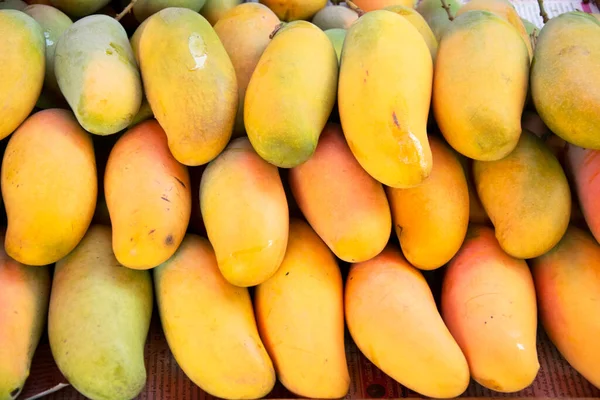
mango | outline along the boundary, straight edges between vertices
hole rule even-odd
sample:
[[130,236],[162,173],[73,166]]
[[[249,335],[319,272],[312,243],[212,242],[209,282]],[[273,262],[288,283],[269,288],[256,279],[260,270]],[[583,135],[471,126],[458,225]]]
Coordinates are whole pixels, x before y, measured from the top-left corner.
[[425,20],[414,8],[401,5],[396,5],[385,8],[385,10],[391,11],[404,17],[419,31],[426,43],[430,51],[434,64],[436,58],[438,46],[438,42],[433,32]]
[[530,37],[533,36],[537,38],[538,34],[539,34],[539,30],[536,25],[535,25],[530,21],[524,18],[521,18],[522,23],[525,28],[527,33]]
[[44,80],[45,60],[45,43],[43,30],[37,22],[28,15],[20,11],[9,9],[0,10],[0,65],[2,65],[2,72],[0,76],[0,133],[0,139],[7,137],[25,120],[32,111],[41,92]]
[[383,250],[389,241],[391,229],[391,216],[389,206],[383,186],[364,171],[352,154],[344,138],[341,127],[337,124],[329,123],[325,128],[320,138],[315,154],[307,161],[289,171],[289,179],[292,193],[303,214],[316,232],[337,257],[347,262],[362,262],[373,258]]
[[163,329],[169,346],[178,364],[192,381],[210,395],[226,399],[255,399],[263,397],[270,392],[275,383],[275,374],[272,362],[259,336],[248,289],[235,286],[227,282],[219,271],[215,255],[209,242],[203,238],[188,233],[177,253],[165,263],[153,270],[156,297]]
[[600,107],[600,72],[596,67],[600,61],[600,20],[581,12],[568,12],[551,19],[542,29],[537,40],[531,71],[531,91],[534,105],[539,115],[552,132],[568,142],[581,147],[600,150],[600,115],[597,111]]
[[395,6],[399,5],[407,7],[414,8],[416,4],[416,0],[353,0],[356,6],[365,12],[383,9],[391,6]]
[[334,106],[337,88],[338,66],[336,54],[332,44],[324,33],[314,25],[305,21],[296,21],[283,26],[276,34],[262,55],[252,75],[247,89],[244,108],[244,118],[246,130],[253,147],[260,156],[270,163],[283,168],[292,168],[308,160],[315,150],[320,134],[324,127]]
[[214,28],[230,58],[235,70],[238,88],[238,106],[233,133],[234,138],[245,135],[244,116],[244,104],[246,92],[250,79],[263,52],[271,40],[269,36],[275,29],[279,23],[277,16],[267,7],[258,3],[245,3],[233,8],[222,16],[216,24]]
[[202,9],[206,2],[206,0],[137,0],[133,7],[133,13],[137,21],[142,22],[154,14],[163,9],[171,7],[186,8],[198,12]]
[[96,163],[91,138],[79,125],[71,112],[59,109],[51,109],[38,112],[26,120],[10,138],[2,162],[1,179],[2,195],[7,212],[8,224],[5,241],[5,249],[8,255],[21,263],[29,265],[45,265],[54,263],[71,252],[82,239],[90,224],[95,210],[97,190]]
[[600,314],[600,303],[596,300],[600,291],[600,247],[590,234],[578,228],[571,226],[559,244],[547,253],[531,261],[532,272],[538,297],[540,319],[546,332],[561,354],[581,375],[595,386],[600,388],[600,373],[597,362],[600,357],[600,344],[597,339],[600,334],[600,326],[598,322]]
[[342,277],[335,258],[325,244],[303,220],[293,219],[290,223],[289,241],[284,260],[279,269],[271,278],[257,286],[255,293],[255,305],[258,328],[266,348],[272,359],[279,379],[286,388],[297,395],[308,398],[337,399],[344,397],[348,391],[350,382],[344,344],[344,309]]
[[27,3],[21,0],[4,0],[0,1],[0,10],[5,9],[10,9],[14,10],[23,11],[28,5]]
[[461,162],[466,179],[469,192],[469,222],[479,224],[488,224],[490,220],[479,198],[474,182],[472,171],[473,160],[463,156],[459,155],[459,158]]
[[331,29],[348,29],[359,17],[357,13],[346,6],[340,5],[333,5],[322,8],[319,12],[318,11],[312,19],[312,23],[319,27],[324,31]]
[[244,0],[206,0],[204,5],[201,9],[201,13],[207,20],[210,24],[214,26],[222,17],[232,9],[236,7],[244,2]]
[[565,174],[557,159],[543,142],[534,135],[524,131],[515,150],[502,160],[490,162],[474,161],[473,166],[474,180],[479,197],[495,228],[496,237],[504,251],[513,257],[526,259],[540,256],[556,245],[564,234],[569,223],[571,206],[571,194]]
[[[0,356],[0,400],[11,400],[18,397],[30,372],[31,363],[34,353],[45,327],[50,293],[50,275],[48,267],[34,267],[26,266],[10,258],[0,246],[0,305]],[[0,240],[4,240],[4,230],[0,234]]]
[[469,197],[467,181],[461,164],[456,154],[441,140],[431,136],[429,143],[433,156],[433,167],[430,177],[422,184],[413,188],[403,189],[387,188],[387,193],[390,203],[395,230],[405,257],[415,267],[426,270],[436,269],[447,263],[459,250],[465,237],[469,221]]
[[114,254],[119,263],[127,267],[137,269],[150,269],[164,262],[174,254],[184,238],[190,217],[191,209],[191,195],[189,174],[187,168],[176,160],[169,151],[165,132],[154,119],[139,124],[125,133],[116,143],[109,156],[104,177],[105,196],[112,226],[112,238]]
[[346,282],[345,295],[345,312],[347,325],[351,335],[361,352],[382,371],[406,387],[427,397],[444,398],[457,397],[465,391],[470,380],[467,362],[460,348],[449,332],[438,311],[431,291],[423,275],[406,261],[399,250],[390,246],[376,257],[366,262],[352,265]]
[[51,5],[59,9],[74,19],[78,19],[96,13],[109,4],[111,0],[50,0]]
[[521,117],[527,93],[528,83],[529,58],[525,44],[514,28],[505,19],[487,11],[476,10],[466,12],[457,17],[445,34],[438,50],[433,87],[433,109],[436,120],[443,135],[450,145],[460,153],[475,160],[492,161],[504,158],[515,148],[521,134]]
[[108,135],[116,133],[126,128],[138,112],[142,101],[142,89],[140,77],[128,39],[126,32],[120,23],[114,19],[105,15],[94,15],[78,20],[65,31],[56,45],[55,56],[55,73],[59,87],[82,127],[93,134]]
[[285,194],[277,168],[260,158],[253,149],[247,138],[239,138],[232,141],[218,158],[209,164],[203,173],[200,188],[200,203],[202,215],[209,239],[214,248],[219,268],[226,280],[235,285],[244,287],[258,285],[272,276],[279,267],[284,257],[288,239],[288,207]]
[[447,326],[466,356],[473,379],[483,386],[495,391],[508,393],[523,390],[533,382],[540,367],[536,348],[537,316],[536,296],[532,275],[525,261],[511,257],[502,250],[491,228],[475,225],[470,227],[465,242],[458,253],[449,264],[442,285],[442,315]]
[[280,20],[287,22],[298,20],[310,20],[316,13],[327,5],[327,0],[258,0],[263,4],[269,7],[277,15]]
[[139,35],[138,54],[146,96],[156,118],[167,134],[170,151],[179,162],[188,166],[195,166],[205,164],[215,158],[226,146],[231,136],[238,102],[238,90],[234,68],[226,51],[212,27],[202,16],[188,9],[180,8],[168,8],[158,12],[146,20]]
[[338,65],[341,61],[341,55],[347,31],[344,29],[330,29],[325,31],[324,31],[327,36],[331,42],[334,48],[338,61]]
[[147,100],[144,95],[139,111],[127,127],[130,128],[138,124],[154,117],[152,110]]
[[56,264],[51,294],[48,321],[48,334],[53,357],[62,374],[77,391],[93,400],[114,400],[135,398],[142,390],[146,381],[146,372],[144,362],[144,348],[151,318],[153,303],[152,280],[149,272],[129,269],[120,265],[112,253],[110,227],[96,225],[91,227],[79,246],[71,253]]
[[[452,21],[449,18],[447,11],[442,6],[441,0],[422,0],[417,3],[416,10],[424,18],[434,34],[438,42],[439,43],[446,30],[450,25]],[[461,2],[457,0],[446,0],[446,4],[447,4],[453,17],[461,6]]]
[[388,186],[399,188],[413,187],[421,183],[429,176],[432,166],[432,157],[427,138],[426,127],[430,105],[432,76],[433,72],[432,60],[428,47],[416,28],[406,19],[397,14],[382,9],[363,15],[348,31],[344,45],[339,80],[338,105],[342,125],[349,147],[363,168],[378,181]]

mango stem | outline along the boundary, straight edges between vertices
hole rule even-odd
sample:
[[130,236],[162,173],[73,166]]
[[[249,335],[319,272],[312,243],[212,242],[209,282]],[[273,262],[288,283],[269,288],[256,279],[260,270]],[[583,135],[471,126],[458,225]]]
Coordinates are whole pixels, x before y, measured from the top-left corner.
[[547,13],[543,4],[543,0],[538,0],[538,4],[540,9],[540,15],[542,18],[544,24],[548,22],[549,20],[548,14]]
[[356,12],[360,18],[366,12],[359,7],[351,0],[345,0],[345,1],[349,8]]
[[[282,23],[278,24],[269,36],[270,39],[273,39],[278,32],[282,29],[285,24],[284,22],[280,22]],[[138,0],[134,0],[136,1]]]
[[129,4],[123,9],[121,13],[117,14],[115,17],[116,20],[119,21],[127,14],[130,12],[137,1],[138,0],[131,0]]
[[446,0],[441,0],[442,6],[446,11],[449,20],[452,21],[454,20],[454,15],[453,17],[452,12],[449,5],[447,4]]

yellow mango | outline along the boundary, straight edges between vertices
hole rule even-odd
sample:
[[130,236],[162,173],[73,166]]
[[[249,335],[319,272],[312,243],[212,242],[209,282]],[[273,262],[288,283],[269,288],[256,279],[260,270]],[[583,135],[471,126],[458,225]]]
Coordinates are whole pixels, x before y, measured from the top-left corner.
[[298,20],[309,20],[320,10],[327,5],[327,0],[260,0],[260,3],[264,4],[270,8],[277,15],[280,20],[287,22]]
[[351,335],[361,352],[382,371],[406,387],[426,397],[443,398],[457,397],[466,390],[470,379],[467,362],[460,348],[446,327],[438,311],[431,291],[423,275],[406,261],[399,250],[389,247],[376,257],[366,262],[352,265],[346,282],[345,293],[345,312],[347,325]]
[[169,151],[165,132],[154,119],[139,124],[125,133],[116,143],[109,156],[104,177],[105,196],[112,226],[113,251],[119,263],[127,267],[137,269],[149,269],[161,264],[173,255],[184,238],[190,217],[191,209],[191,194],[189,174],[187,168],[176,160]]
[[412,187],[421,183],[429,176],[432,166],[432,157],[427,138],[426,127],[430,105],[432,77],[433,73],[432,60],[428,47],[417,29],[406,19],[397,14],[383,10],[366,13],[348,30],[343,49],[339,81],[338,104],[341,122],[349,147],[363,168],[378,181],[388,186],[400,188]]
[[334,106],[337,88],[338,64],[334,48],[327,36],[317,26],[305,21],[295,21],[284,26],[276,34],[261,56],[248,85],[244,108],[244,118],[246,130],[253,147],[262,158],[278,167],[289,168],[297,166],[311,157],[317,145],[319,136],[327,121]]
[[359,17],[356,12],[344,5],[333,5],[322,8],[312,19],[312,23],[319,27],[324,31],[331,29],[348,29]]
[[265,346],[272,359],[279,379],[286,388],[297,395],[308,398],[337,399],[344,397],[348,391],[350,382],[344,343],[344,310],[342,277],[335,258],[325,244],[305,222],[295,219],[290,222],[289,242],[283,263],[275,274],[256,288],[255,301],[257,324]]
[[393,5],[384,9],[393,12],[404,17],[419,31],[426,43],[430,51],[434,65],[438,47],[438,42],[434,34],[424,18],[413,8],[403,5]]
[[470,227],[465,242],[446,270],[442,287],[442,313],[445,323],[465,354],[473,379],[485,387],[500,392],[516,392],[524,389],[532,383],[536,376],[540,367],[536,348],[537,317],[536,295],[532,275],[525,261],[511,257],[502,250],[491,228],[474,225]]
[[526,259],[540,256],[556,245],[565,233],[570,220],[571,204],[571,194],[565,174],[558,160],[541,140],[531,133],[524,131],[514,151],[503,159],[491,162],[474,161],[473,166],[474,181],[480,199],[495,228],[495,234],[503,250],[513,257]]
[[234,127],[233,136],[237,137],[245,135],[244,118],[244,104],[247,87],[253,72],[264,50],[270,42],[270,35],[275,29],[279,23],[277,16],[267,7],[258,3],[245,3],[233,8],[222,16],[216,24],[214,28],[230,58],[235,70],[238,88],[238,108]]
[[180,8],[168,8],[158,12],[146,20],[138,38],[138,54],[146,96],[156,118],[167,134],[170,151],[176,159],[184,165],[193,166],[205,164],[215,158],[226,146],[231,136],[238,102],[238,92],[235,70],[218,36],[208,22],[200,15],[188,9]]
[[44,80],[45,60],[45,41],[43,31],[39,24],[28,15],[20,11],[9,9],[0,10],[0,63],[2,71],[0,75],[0,139],[7,137],[23,122],[32,111],[41,92]]
[[191,380],[210,395],[226,399],[258,399],[268,394],[276,383],[273,365],[259,335],[248,289],[234,286],[226,281],[218,269],[215,255],[209,242],[203,238],[188,233],[177,253],[165,263],[153,270],[155,290],[162,326],[171,351],[178,364]]
[[429,142],[433,155],[433,167],[430,177],[422,184],[413,188],[404,189],[386,188],[392,212],[395,230],[405,257],[415,267],[427,270],[436,269],[447,263],[457,253],[463,242],[469,221],[469,197],[467,181],[461,164],[456,154],[442,140],[431,137]]
[[97,194],[97,183],[95,157],[91,138],[79,125],[71,112],[59,109],[51,109],[38,112],[26,120],[10,138],[2,162],[1,180],[2,194],[7,214],[8,224],[5,242],[5,250],[9,256],[22,263],[29,265],[45,265],[53,263],[70,253],[83,237],[89,226],[95,210]]
[[206,0],[137,0],[133,7],[133,13],[137,21],[142,22],[152,15],[163,9],[171,7],[186,8],[198,12],[205,6]]
[[[434,34],[438,42],[439,43],[446,30],[450,25],[452,21],[449,18],[447,11],[443,8],[440,0],[422,0],[417,3],[416,10],[424,18]],[[444,0],[450,9],[450,13],[454,16],[463,3],[457,0]]]
[[110,0],[49,0],[51,5],[59,9],[75,19],[91,15],[99,11],[110,3]]
[[528,86],[529,58],[525,44],[514,27],[501,17],[490,12],[477,10],[466,12],[455,19],[445,33],[438,49],[433,87],[433,108],[436,120],[442,133],[450,145],[460,153],[475,160],[490,161],[501,159],[510,153],[516,146],[521,132],[521,116],[525,102]]
[[244,0],[206,0],[204,5],[201,9],[200,13],[205,17],[210,24],[214,26],[222,17],[232,9],[236,7],[244,2]]

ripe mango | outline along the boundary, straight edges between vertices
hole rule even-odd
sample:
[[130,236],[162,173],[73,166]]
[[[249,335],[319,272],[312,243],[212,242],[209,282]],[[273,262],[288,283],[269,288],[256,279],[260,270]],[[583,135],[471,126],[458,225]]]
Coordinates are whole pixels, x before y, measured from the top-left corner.
[[59,9],[75,19],[78,19],[82,17],[88,16],[97,12],[110,3],[110,0],[50,0],[51,5]]
[[439,45],[433,87],[433,110],[440,129],[445,138],[452,147],[463,155],[476,160],[487,161],[499,160],[509,154],[517,144],[521,131],[521,117],[527,93],[528,83],[529,58],[525,44],[514,28],[505,19],[487,11],[467,11],[455,19]]
[[233,8],[222,16],[216,24],[214,28],[230,58],[235,70],[238,88],[238,106],[233,133],[234,138],[245,135],[244,116],[244,104],[247,86],[263,52],[271,40],[269,36],[275,29],[279,23],[277,16],[267,7],[258,3],[245,3]]
[[428,47],[417,29],[406,19],[397,14],[382,9],[365,14],[349,29],[345,40],[339,80],[338,105],[342,125],[349,147],[363,168],[374,178],[387,186],[405,188],[419,185],[429,176],[432,166],[432,157],[427,138],[426,127],[430,105],[432,77],[433,73],[432,60]]
[[341,61],[341,55],[347,31],[344,29],[330,29],[325,31],[324,31],[327,36],[331,42],[334,48],[338,61],[338,65]]
[[226,280],[235,285],[245,287],[260,284],[272,276],[279,267],[284,257],[288,239],[288,207],[285,194],[277,168],[260,158],[253,149],[247,138],[238,138],[233,141],[218,158],[209,164],[203,173],[200,188],[200,203],[202,215],[209,239],[214,248],[219,268]]
[[127,128],[139,110],[142,98],[142,89],[140,77],[125,30],[119,22],[107,15],[93,15],[78,20],[65,31],[56,45],[55,56],[55,73],[59,87],[82,127],[92,133],[102,135],[113,134]]
[[76,390],[92,400],[125,399],[135,398],[142,390],[146,382],[146,372],[144,362],[144,346],[149,328],[153,304],[152,280],[149,272],[125,268],[118,263],[112,252],[110,227],[93,225],[75,250],[56,264],[51,294],[48,321],[48,334],[53,357],[63,375]]
[[467,182],[469,193],[469,223],[486,224],[490,223],[490,220],[479,198],[474,182],[472,170],[473,160],[460,155],[459,156]]
[[338,258],[348,262],[362,262],[373,258],[383,250],[389,241],[391,229],[391,217],[389,205],[382,185],[365,172],[352,154],[344,138],[341,127],[337,124],[329,123],[325,128],[320,138],[315,154],[306,162],[290,170],[289,179],[293,195],[303,214],[316,232]]
[[[50,291],[50,275],[48,267],[34,267],[26,266],[10,258],[0,246],[0,305],[0,358],[0,400],[11,400],[18,397],[29,375],[32,358],[45,327]],[[4,230],[0,234],[0,240],[4,240]]]
[[350,382],[344,343],[344,309],[342,277],[335,258],[325,244],[305,222],[295,219],[290,222],[289,242],[283,263],[275,274],[256,288],[255,297],[256,317],[259,331],[265,346],[272,359],[279,379],[288,390],[302,397],[326,399],[338,399],[344,397],[348,391]]
[[357,13],[346,6],[338,5],[333,5],[322,8],[313,18],[311,22],[324,31],[331,29],[348,29],[359,17]]
[[442,315],[447,326],[466,356],[473,379],[485,387],[500,392],[515,392],[526,388],[534,381],[540,367],[536,347],[537,317],[536,296],[532,275],[525,261],[511,257],[502,250],[491,228],[475,225],[470,227],[465,242],[458,253],[449,264],[442,284]]
[[324,127],[334,106],[337,88],[338,66],[336,54],[332,44],[324,33],[314,25],[305,21],[295,21],[284,26],[278,31],[262,55],[252,75],[247,89],[244,110],[244,118],[246,130],[253,147],[262,158],[278,167],[291,168],[304,162],[311,157],[316,147],[320,133]]
[[214,26],[222,17],[232,9],[245,2],[242,0],[206,0],[205,4],[202,8],[200,12],[207,20],[210,24]]
[[429,143],[433,156],[433,167],[430,177],[422,184],[413,188],[403,189],[387,188],[395,228],[404,256],[415,267],[426,270],[436,269],[447,263],[457,253],[463,242],[469,221],[469,198],[468,187],[464,171],[456,153],[441,140],[431,136]]
[[584,148],[600,149],[600,115],[597,111],[600,107],[600,71],[596,68],[600,60],[600,20],[581,12],[568,12],[551,19],[542,29],[538,38],[531,70],[531,91],[534,105],[539,115],[552,132],[568,142]]
[[[416,7],[416,11],[423,16],[439,43],[446,30],[452,21],[449,19],[447,11],[443,8],[440,0],[420,0]],[[457,0],[446,0],[446,3],[449,7],[451,14],[454,16],[463,3]]]
[[389,247],[376,257],[366,262],[352,265],[346,282],[345,295],[345,312],[347,325],[353,339],[363,354],[385,373],[406,387],[428,397],[445,398],[457,397],[465,391],[469,383],[469,369],[465,358],[460,348],[446,327],[438,311],[431,291],[423,275],[406,261],[399,250]]
[[203,238],[188,233],[177,253],[166,262],[153,270],[156,296],[163,329],[170,348],[178,364],[192,381],[212,396],[228,399],[254,399],[263,397],[270,392],[275,383],[275,374],[272,363],[260,339],[255,320],[250,296],[246,288],[237,287],[227,282],[219,271],[215,255],[209,242]]
[[571,225],[560,243],[546,254],[531,261],[533,276],[537,293],[540,312],[540,318],[546,332],[561,354],[569,363],[574,368],[596,387],[600,388],[600,371],[597,366],[600,358],[600,344],[598,340],[600,333],[600,325],[597,320],[600,315],[600,304],[597,300],[600,289],[600,247],[590,234]]
[[173,157],[168,149],[166,133],[154,119],[139,124],[125,133],[116,143],[109,156],[104,177],[105,196],[112,226],[112,238],[114,254],[119,263],[127,267],[137,269],[150,269],[164,262],[174,254],[185,236],[191,213],[191,188],[188,170]]
[[210,24],[200,15],[188,9],[180,8],[168,8],[158,12],[146,20],[139,34],[138,53],[146,96],[156,118],[167,134],[170,151],[176,159],[184,165],[193,166],[205,164],[215,158],[225,147],[230,139],[238,103],[238,92],[235,71],[225,49]]
[[45,60],[45,43],[43,30],[37,22],[28,15],[20,11],[8,9],[0,10],[0,63],[2,70],[0,77],[0,139],[7,137],[26,119],[33,109],[40,94],[44,80]]
[[137,0],[133,7],[133,13],[137,21],[142,22],[154,14],[163,9],[171,7],[186,8],[198,12],[202,9],[206,2],[206,0]]
[[22,263],[29,265],[45,265],[53,263],[70,253],[83,237],[89,226],[94,213],[97,195],[97,183],[95,157],[91,138],[79,125],[71,112],[59,109],[51,109],[38,112],[26,120],[10,138],[2,162],[1,180],[2,194],[7,213],[8,225],[5,241],[5,250],[9,256]]
[[309,20],[320,10],[327,5],[327,0],[260,0],[260,3],[264,4],[270,8],[278,17],[281,21],[290,22],[296,20]]
[[354,3],[361,9],[366,12],[387,8],[387,7],[399,5],[407,7],[414,8],[416,3],[416,0],[354,0]]
[[556,245],[564,234],[569,223],[571,206],[571,195],[567,180],[562,168],[557,159],[542,141],[531,133],[524,131],[514,151],[502,160],[490,162],[474,161],[473,166],[474,179],[479,197],[495,228],[496,237],[504,251],[513,257],[526,259],[540,256]]
[[395,13],[404,17],[419,31],[426,43],[430,51],[434,65],[438,47],[438,42],[433,32],[425,20],[414,8],[401,5],[394,5],[384,9]]

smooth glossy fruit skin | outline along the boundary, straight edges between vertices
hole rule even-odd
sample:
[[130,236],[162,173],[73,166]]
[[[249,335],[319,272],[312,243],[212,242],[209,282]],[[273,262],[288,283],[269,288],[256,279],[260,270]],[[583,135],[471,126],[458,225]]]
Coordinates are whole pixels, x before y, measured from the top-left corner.
[[226,146],[231,136],[238,104],[238,89],[234,68],[228,55],[219,38],[210,25],[202,16],[188,9],[180,8],[167,8],[147,19],[139,30],[137,49],[146,96],[156,118],[167,134],[170,150],[175,158],[184,165],[195,166],[206,164],[217,156]]
[[531,273],[525,261],[511,257],[502,250],[491,228],[472,224],[469,228],[465,242],[458,253],[448,265],[442,287],[442,315],[447,326],[466,356],[473,379],[485,387],[495,391],[509,393],[525,389],[534,381],[540,367],[536,348],[537,318],[536,295]]
[[270,8],[277,15],[279,19],[285,22],[289,22],[297,20],[309,20],[320,10],[327,5],[327,0],[260,0],[260,3],[264,4]]
[[260,158],[253,149],[247,138],[239,138],[234,140],[218,158],[208,165],[203,174],[200,186],[200,205],[208,236],[214,248],[219,268],[226,280],[235,285],[245,287],[258,285],[272,276],[279,267],[283,259],[288,240],[288,206],[278,169]]
[[93,134],[108,135],[116,133],[126,128],[138,112],[142,101],[142,87],[139,73],[126,32],[119,22],[107,15],[94,15],[78,20],[65,31],[56,45],[55,56],[55,73],[59,87],[82,127]]
[[536,25],[535,25],[530,21],[524,18],[521,18],[521,20],[526,30],[527,34],[531,36],[533,34],[535,34],[536,38],[539,34],[539,30]]
[[153,303],[152,280],[149,272],[133,270],[119,265],[112,252],[110,227],[96,225],[91,227],[79,246],[71,253],[56,264],[51,293],[48,323],[48,333],[53,357],[62,373],[78,392],[93,400],[123,400],[135,398],[142,390],[146,382],[146,372],[144,362],[144,348],[151,318]]
[[[451,22],[448,16],[447,11],[443,8],[440,0],[421,0],[416,7],[416,11],[423,16],[439,43],[443,35]],[[463,3],[456,0],[446,0],[446,2],[453,16],[454,16]]]
[[112,226],[112,234],[113,250],[119,263],[127,267],[137,269],[150,269],[164,262],[174,254],[185,236],[191,214],[191,185],[187,168],[176,160],[169,151],[165,132],[154,119],[139,124],[125,133],[117,142],[110,153],[104,177],[105,196]]
[[2,71],[0,75],[0,133],[0,139],[7,137],[23,122],[32,111],[41,92],[44,80],[45,58],[45,43],[43,31],[39,24],[28,15],[20,11],[9,9],[2,9],[0,13],[0,63]]
[[[338,104],[342,127],[351,150],[363,168],[378,181],[388,186],[400,188],[412,187],[421,183],[429,176],[432,166],[432,157],[427,138],[426,127],[430,105],[433,69],[431,56],[426,44],[418,30],[407,20],[399,15],[385,10],[380,10],[366,13],[348,30],[343,49],[339,81]],[[403,37],[401,41],[394,38]]]
[[198,12],[205,6],[206,0],[137,0],[133,7],[133,13],[137,21],[142,22],[157,12],[169,7],[186,8]]
[[438,47],[438,42],[434,34],[424,18],[417,12],[414,8],[402,5],[395,5],[385,8],[385,10],[393,12],[404,17],[419,31],[426,43],[430,51],[434,65]]
[[344,29],[330,29],[325,31],[324,31],[334,47],[338,61],[338,65],[341,61],[341,55],[347,31]]
[[571,195],[567,179],[561,166],[553,154],[541,140],[528,132],[524,131],[515,150],[508,156],[501,160],[490,162],[474,161],[473,166],[474,179],[479,197],[495,228],[496,236],[503,250],[513,257],[527,259],[540,256],[556,245],[564,234],[569,223],[571,207]]
[[[0,305],[0,364],[0,400],[11,400],[17,398],[29,376],[31,363],[34,353],[45,327],[50,291],[50,278],[49,267],[33,267],[24,265],[12,259],[0,247]],[[0,234],[0,240],[5,239],[3,230]]]
[[331,29],[348,29],[358,18],[358,14],[354,11],[346,6],[340,5],[333,5],[322,8],[313,18],[311,22],[324,31]]
[[335,103],[338,73],[338,63],[334,48],[327,36],[317,26],[305,21],[294,21],[282,27],[276,34],[262,55],[252,75],[247,89],[244,110],[244,122],[249,139],[257,153],[268,162],[282,168],[292,168],[308,160],[316,148],[319,136],[327,121]]
[[460,153],[475,160],[488,161],[498,160],[506,156],[515,148],[521,134],[521,117],[527,93],[528,83],[529,58],[525,44],[512,25],[492,12],[475,10],[466,12],[455,19],[446,32],[439,46],[436,64],[433,87],[433,110],[440,129],[448,143]]
[[214,253],[210,244],[206,239],[188,233],[176,254],[165,263],[153,270],[155,289],[162,326],[169,346],[178,364],[192,381],[211,395],[226,399],[258,399],[268,394],[274,386],[276,378],[272,363],[260,339],[255,320],[250,296],[246,288],[237,287],[227,282],[219,271]]
[[360,262],[369,260],[381,252],[388,243],[391,230],[391,217],[390,210],[383,186],[364,171],[352,154],[344,138],[341,127],[337,124],[329,123],[324,129],[313,157],[304,163],[290,170],[289,179],[293,195],[302,212],[312,227],[338,258],[348,262]]
[[211,25],[215,26],[218,21],[226,14],[231,10],[239,5],[244,3],[244,0],[206,0],[205,4],[202,8],[200,12],[207,20]]
[[45,265],[54,263],[71,252],[83,237],[89,226],[95,210],[97,194],[97,182],[95,157],[91,138],[79,125],[71,112],[59,109],[51,109],[38,112],[27,119],[11,137],[8,143],[2,163],[1,179],[2,195],[8,218],[8,224],[5,242],[5,249],[8,255],[21,263],[29,265]]
[[539,115],[552,132],[568,142],[584,148],[600,149],[600,115],[597,111],[600,106],[600,72],[596,67],[600,61],[600,21],[592,16],[579,12],[568,12],[551,19],[542,29],[538,38],[531,70],[531,91],[534,104]]
[[395,6],[400,5],[406,7],[414,8],[416,4],[416,0],[357,0],[353,2],[361,9],[366,12],[383,9],[391,6]]
[[433,167],[430,177],[417,187],[406,189],[386,188],[392,212],[394,227],[404,255],[413,266],[426,270],[436,269],[447,263],[457,253],[463,242],[469,221],[469,198],[468,187],[464,171],[456,153],[440,139],[430,137],[429,142],[433,155]]
[[451,398],[459,396],[466,390],[470,379],[467,362],[460,348],[447,329],[438,311],[431,291],[421,272],[409,264],[398,249],[388,247],[375,258],[366,262],[352,265],[347,279],[345,290],[345,310],[346,320],[351,336],[363,354],[385,373],[406,387],[428,397],[441,398]]
[[284,260],[279,270],[270,278],[258,286],[255,293],[255,305],[257,322],[260,334],[273,361],[279,379],[285,387],[293,393],[307,398],[336,399],[344,397],[348,392],[350,381],[344,345],[344,310],[342,277],[335,258],[325,244],[303,220],[293,219],[290,223],[289,242]]
[[74,19],[78,19],[82,17],[88,16],[97,12],[110,3],[110,0],[50,0],[51,5],[59,9],[67,14]]
[[600,247],[590,234],[578,228],[571,226],[559,244],[546,254],[531,261],[532,270],[536,288],[541,321],[547,334],[565,359],[594,386],[600,388],[600,371],[597,366],[600,358],[600,344],[597,339],[600,335],[600,304],[597,300],[600,292]]
[[244,116],[244,104],[247,87],[251,77],[267,45],[271,42],[270,35],[280,22],[276,15],[267,7],[258,3],[245,3],[233,8],[222,16],[216,24],[214,28],[230,58],[235,70],[238,87],[238,108],[233,133],[234,138],[245,135]]

